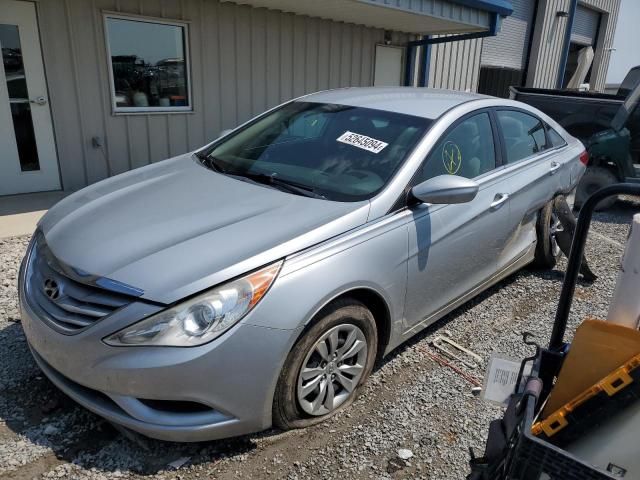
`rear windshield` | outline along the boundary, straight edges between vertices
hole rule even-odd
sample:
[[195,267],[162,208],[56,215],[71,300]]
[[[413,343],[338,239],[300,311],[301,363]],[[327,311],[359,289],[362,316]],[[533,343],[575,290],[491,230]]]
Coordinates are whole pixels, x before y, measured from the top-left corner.
[[361,201],[372,197],[386,185],[433,121],[425,118],[378,110],[350,106],[296,101],[288,104],[251,124],[220,143],[207,153],[208,158],[219,170],[231,175],[265,175],[306,188],[330,200],[345,201]]

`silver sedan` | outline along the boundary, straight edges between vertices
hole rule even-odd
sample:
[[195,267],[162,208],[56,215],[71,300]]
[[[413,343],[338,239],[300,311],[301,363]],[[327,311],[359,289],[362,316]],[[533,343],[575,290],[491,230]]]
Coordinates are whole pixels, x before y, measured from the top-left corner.
[[83,406],[111,421],[151,437],[177,441],[200,441],[259,431],[274,425],[291,429],[320,422],[351,403],[377,360],[460,304],[529,263],[545,268],[553,266],[559,253],[554,237],[555,219],[549,202],[576,186],[587,161],[583,146],[548,116],[524,104],[466,93],[407,88],[363,88],[320,92],[285,103],[236,128],[200,150],[110,178],[71,195],[50,210],[39,224],[21,268],[19,287],[23,326],[35,360],[52,382]]

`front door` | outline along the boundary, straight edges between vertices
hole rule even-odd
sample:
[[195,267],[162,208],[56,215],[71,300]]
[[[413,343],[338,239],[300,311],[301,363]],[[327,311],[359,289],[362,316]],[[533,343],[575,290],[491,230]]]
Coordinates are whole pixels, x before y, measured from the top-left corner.
[[0,66],[0,195],[3,195],[60,189],[59,173],[50,112],[34,3],[24,1],[0,0],[0,44],[3,62]]
[[474,113],[461,121],[447,133],[429,155],[418,174],[417,183],[436,176],[451,174],[473,179],[479,184],[479,192],[471,202],[463,204],[441,205],[431,205],[421,204],[413,207],[415,221],[409,225],[408,280],[405,311],[407,327],[417,329],[432,323],[454,302],[472,292],[495,275],[497,267],[496,256],[503,249],[508,237],[509,207],[507,187],[497,167],[496,136],[488,112]]

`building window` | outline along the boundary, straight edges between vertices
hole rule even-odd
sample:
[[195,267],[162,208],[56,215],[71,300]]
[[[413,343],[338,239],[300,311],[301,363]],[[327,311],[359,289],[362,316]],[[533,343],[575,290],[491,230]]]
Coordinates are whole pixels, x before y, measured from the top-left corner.
[[188,33],[186,24],[115,15],[105,15],[105,25],[110,74],[113,111],[117,113],[188,111],[192,109],[190,95],[188,55]]

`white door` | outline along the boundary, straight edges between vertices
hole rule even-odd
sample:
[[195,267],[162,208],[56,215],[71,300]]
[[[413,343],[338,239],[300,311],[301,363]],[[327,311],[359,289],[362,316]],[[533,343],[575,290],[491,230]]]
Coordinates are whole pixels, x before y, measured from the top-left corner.
[[58,166],[38,31],[35,8],[33,3],[24,1],[0,0],[0,44],[3,62],[0,66],[0,195],[52,190],[60,189]]
[[373,86],[401,86],[403,79],[403,69],[404,47],[383,45],[376,45],[375,54],[374,77]]

